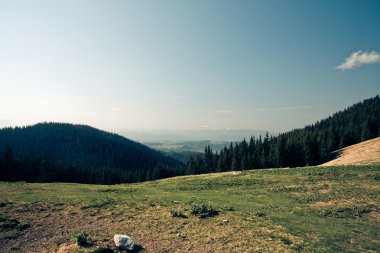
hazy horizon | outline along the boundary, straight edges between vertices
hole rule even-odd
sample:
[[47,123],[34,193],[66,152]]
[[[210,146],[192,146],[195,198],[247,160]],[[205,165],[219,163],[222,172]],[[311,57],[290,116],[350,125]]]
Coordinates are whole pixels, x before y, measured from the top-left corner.
[[380,94],[380,1],[368,1],[149,1],[50,1],[2,0],[0,4],[0,106],[0,127],[29,125],[41,122],[64,122],[89,125],[108,131],[119,132],[128,130],[149,131],[156,129],[185,130],[218,129],[246,129],[283,132],[311,124],[353,104]]

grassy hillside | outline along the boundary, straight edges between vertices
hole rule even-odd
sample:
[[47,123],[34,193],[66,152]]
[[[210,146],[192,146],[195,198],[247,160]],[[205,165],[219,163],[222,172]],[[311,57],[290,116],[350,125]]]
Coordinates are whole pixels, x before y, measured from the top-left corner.
[[322,166],[330,166],[353,165],[363,165],[367,164],[380,163],[380,137],[378,137],[367,141],[352,145],[342,149],[332,152],[330,156],[335,159],[321,165]]
[[[16,251],[54,252],[64,243],[70,243],[72,233],[85,230],[90,234],[98,246],[107,246],[115,233],[125,233],[133,236],[136,242],[144,248],[146,252],[344,252],[376,252],[380,247],[380,165],[366,166],[332,167],[316,167],[247,171],[173,178],[136,184],[108,186],[97,185],[61,184],[0,183],[0,252]],[[220,212],[216,216],[204,218],[191,214],[192,206],[203,204]]]

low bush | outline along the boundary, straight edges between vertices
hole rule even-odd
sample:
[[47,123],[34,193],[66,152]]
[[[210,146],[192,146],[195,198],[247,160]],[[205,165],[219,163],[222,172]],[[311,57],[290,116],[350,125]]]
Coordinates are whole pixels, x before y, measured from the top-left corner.
[[374,208],[374,207],[370,205],[371,206],[357,207],[359,206],[351,207],[333,208],[329,208],[323,211],[320,213],[324,216],[338,218],[354,218],[361,217],[365,214],[371,212]]
[[220,212],[210,206],[205,204],[201,204],[203,205],[193,205],[191,208],[191,214],[193,214],[198,216],[201,218],[211,217],[216,215]]
[[330,199],[325,196],[318,194],[313,194],[311,195],[305,195],[293,197],[295,200],[301,203],[311,203],[324,201],[328,201]]
[[265,213],[261,211],[257,211],[252,214],[256,217],[262,217],[266,216],[266,213]]
[[188,217],[179,211],[175,211],[173,210],[171,211],[170,212],[170,216],[173,217],[182,218],[186,218]]
[[380,174],[377,174],[373,176],[373,180],[378,181],[380,181]]
[[30,227],[30,224],[26,222],[21,222],[17,224],[16,229],[20,230],[18,231],[24,230]]
[[281,237],[280,240],[286,245],[291,245],[292,243],[293,242],[289,239],[285,237]]
[[223,209],[223,210],[228,211],[235,211],[235,208],[231,206],[225,206]]
[[85,247],[92,246],[93,244],[93,242],[89,234],[85,232],[81,232],[74,234],[72,237],[76,242],[78,245],[79,246]]

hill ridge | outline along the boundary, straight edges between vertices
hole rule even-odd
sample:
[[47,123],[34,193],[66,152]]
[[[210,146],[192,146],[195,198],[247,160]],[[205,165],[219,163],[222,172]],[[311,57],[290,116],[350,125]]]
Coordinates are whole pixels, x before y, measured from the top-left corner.
[[[84,125],[64,123],[39,123],[31,126],[0,129],[0,170],[3,170],[3,174],[12,174],[11,180],[29,180],[24,178],[20,178],[15,171],[19,170],[27,174],[32,171],[41,175],[41,170],[56,171],[66,170],[65,181],[74,182],[106,182],[98,178],[114,178],[105,180],[110,183],[127,182],[136,180],[141,181],[158,177],[161,172],[153,170],[160,168],[170,169],[182,164],[178,161],[135,141],[130,140],[122,136]],[[11,158],[15,160],[10,166],[6,160]],[[70,172],[75,175],[83,180],[78,180],[73,176],[69,176]],[[59,175],[54,175],[55,180],[62,181]],[[85,177],[95,177],[91,181]],[[77,173],[72,171],[82,170]],[[22,165],[16,166],[17,162]],[[9,168],[5,169],[7,163]],[[91,175],[96,171],[96,175]]]

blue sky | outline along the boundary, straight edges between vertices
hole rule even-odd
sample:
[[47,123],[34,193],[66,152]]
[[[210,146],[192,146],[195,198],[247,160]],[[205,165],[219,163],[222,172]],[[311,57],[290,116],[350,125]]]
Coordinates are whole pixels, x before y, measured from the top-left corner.
[[0,0],[0,126],[15,125],[27,125],[43,121],[51,121],[87,124],[110,131],[120,131],[128,129],[200,129],[204,128],[259,129],[282,132],[312,123],[352,104],[380,93],[380,1],[321,0],[317,1],[207,1],[203,0],[181,1],[34,1]]

